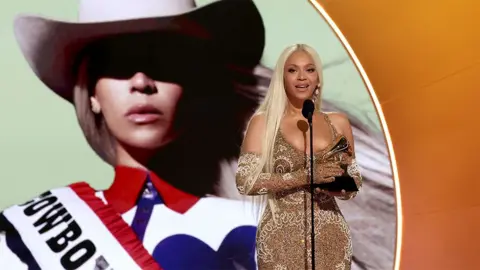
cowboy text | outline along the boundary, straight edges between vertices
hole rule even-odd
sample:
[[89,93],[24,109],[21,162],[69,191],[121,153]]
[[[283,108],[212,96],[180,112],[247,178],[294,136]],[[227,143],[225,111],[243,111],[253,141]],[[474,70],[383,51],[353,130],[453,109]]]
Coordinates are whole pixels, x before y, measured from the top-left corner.
[[47,246],[55,253],[61,254],[60,262],[64,269],[73,270],[80,268],[85,263],[91,259],[95,254],[97,249],[94,243],[90,240],[85,238],[81,228],[57,197],[49,191],[42,194],[37,198],[22,205],[24,214],[34,220],[33,225],[38,231],[39,234],[45,237]]

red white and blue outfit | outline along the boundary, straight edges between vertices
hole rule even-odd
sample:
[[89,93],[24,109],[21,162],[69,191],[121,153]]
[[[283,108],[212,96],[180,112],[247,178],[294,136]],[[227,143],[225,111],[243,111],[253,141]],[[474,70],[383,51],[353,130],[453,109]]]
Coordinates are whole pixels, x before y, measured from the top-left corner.
[[0,269],[28,270],[43,269],[49,270],[64,269],[105,269],[126,270],[143,269],[188,270],[203,269],[213,270],[234,269],[256,269],[255,251],[256,221],[252,213],[252,207],[245,202],[214,197],[197,197],[177,189],[161,179],[153,173],[140,169],[125,167],[115,167],[115,178],[111,187],[104,191],[96,191],[84,182],[76,183],[63,188],[53,189],[22,205],[16,205],[6,209],[0,215]]

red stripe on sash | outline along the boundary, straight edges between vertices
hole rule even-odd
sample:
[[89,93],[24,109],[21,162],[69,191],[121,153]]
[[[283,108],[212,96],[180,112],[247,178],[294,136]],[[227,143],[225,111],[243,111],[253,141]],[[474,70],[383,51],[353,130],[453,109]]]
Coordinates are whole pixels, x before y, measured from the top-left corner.
[[129,225],[124,221],[120,214],[116,213],[111,207],[103,203],[103,201],[95,195],[96,191],[84,182],[80,182],[69,185],[69,186],[92,210],[99,218],[110,232],[138,265],[141,269],[148,270],[161,270],[161,268],[140,242]]

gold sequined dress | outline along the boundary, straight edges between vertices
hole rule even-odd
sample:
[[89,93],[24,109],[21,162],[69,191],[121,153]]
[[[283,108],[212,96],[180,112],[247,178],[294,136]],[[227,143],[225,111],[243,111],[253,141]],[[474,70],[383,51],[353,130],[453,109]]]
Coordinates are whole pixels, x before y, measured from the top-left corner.
[[[266,195],[273,200],[276,218],[274,222],[271,209],[271,203],[267,205],[258,227],[257,242],[258,266],[260,270],[296,270],[311,269],[311,229],[310,192],[308,187],[293,186],[293,179],[301,178],[308,184],[309,157],[288,143],[279,130],[276,137],[274,149],[274,173],[262,173],[247,193],[245,187],[259,161],[259,155],[252,153],[241,153],[237,173],[237,186],[241,194],[254,195]],[[315,204],[314,218],[315,226],[315,270],[342,270],[351,268],[352,248],[352,242],[349,228],[333,196],[323,193],[319,193],[314,196]],[[347,162],[349,175],[353,177],[358,187],[361,187],[361,177],[352,152],[344,153],[342,158]],[[326,114],[324,115],[331,128],[333,140],[340,136]],[[355,197],[356,191],[337,198],[345,200]],[[328,148],[315,154],[315,162],[319,164],[319,158]]]

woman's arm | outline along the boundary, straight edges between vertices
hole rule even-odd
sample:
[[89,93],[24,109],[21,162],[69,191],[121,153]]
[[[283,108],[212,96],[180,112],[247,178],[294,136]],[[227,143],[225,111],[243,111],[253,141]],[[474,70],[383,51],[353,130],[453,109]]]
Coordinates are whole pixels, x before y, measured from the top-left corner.
[[236,180],[237,188],[242,195],[263,195],[269,193],[273,193],[298,187],[303,186],[307,184],[308,172],[304,169],[288,173],[261,173],[256,180],[254,175],[260,165],[263,138],[265,130],[265,119],[263,115],[255,115],[251,120],[248,126],[242,146],[242,150],[238,162],[238,166],[236,174]]
[[[362,177],[359,170],[358,166],[354,158],[352,158],[349,162],[347,169],[347,172],[349,176],[353,178],[359,190],[361,189],[362,183]],[[358,190],[354,192],[328,192],[329,194],[338,198],[342,200],[348,200],[353,198],[358,194]]]
[[[354,140],[353,135],[352,128],[348,119],[346,115],[341,113],[331,113],[327,116],[329,116],[333,124],[338,132],[344,136],[348,141],[350,145],[348,156],[346,159],[348,164],[347,171],[348,175],[353,178],[359,190],[362,186],[362,182],[363,182],[359,167],[356,162],[355,155]],[[342,200],[348,200],[353,198],[357,195],[358,191],[354,192],[326,192],[329,194],[338,198]]]
[[260,154],[250,152],[242,153],[238,161],[238,167],[236,175],[236,184],[241,195],[263,195],[269,193],[273,193],[298,187],[303,186],[307,184],[308,172],[305,170],[300,170],[289,173],[261,173],[255,181],[254,174],[260,162]]

